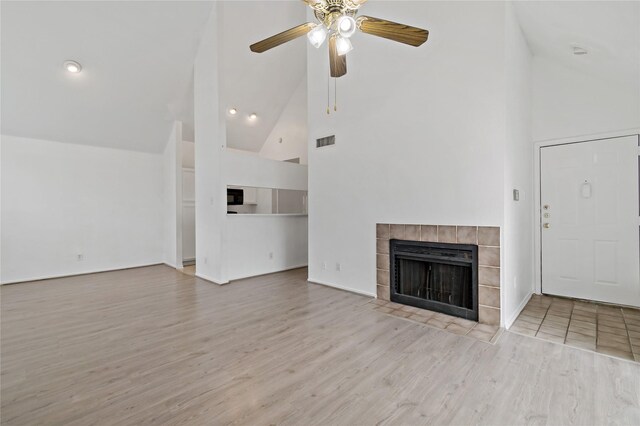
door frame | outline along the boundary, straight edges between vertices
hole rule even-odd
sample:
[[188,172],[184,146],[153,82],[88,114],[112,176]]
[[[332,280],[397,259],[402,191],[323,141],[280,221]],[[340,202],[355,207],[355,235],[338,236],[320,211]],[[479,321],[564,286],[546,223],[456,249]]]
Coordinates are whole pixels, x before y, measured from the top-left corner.
[[[572,137],[539,141],[534,142],[533,168],[534,172],[534,220],[533,224],[534,240],[534,293],[538,294],[542,294],[542,236],[541,188],[541,148],[545,147],[595,141],[605,139],[610,139],[637,135],[640,141],[640,128],[633,128],[633,129]],[[640,146],[638,153],[640,157]]]

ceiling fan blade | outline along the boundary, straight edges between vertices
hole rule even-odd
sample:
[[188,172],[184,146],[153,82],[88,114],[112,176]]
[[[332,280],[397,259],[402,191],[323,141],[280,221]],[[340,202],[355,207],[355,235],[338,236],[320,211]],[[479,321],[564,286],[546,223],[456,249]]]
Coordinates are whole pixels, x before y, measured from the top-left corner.
[[331,37],[329,40],[330,69],[330,75],[335,78],[343,76],[347,73],[346,55],[338,55],[336,41],[336,37]]
[[429,33],[427,30],[381,19],[365,16],[360,16],[357,20],[358,27],[362,32],[417,47],[423,44],[428,38]]
[[305,23],[275,35],[251,45],[250,50],[257,53],[261,53],[265,51],[297,38],[306,34],[314,28],[317,25],[313,23]]

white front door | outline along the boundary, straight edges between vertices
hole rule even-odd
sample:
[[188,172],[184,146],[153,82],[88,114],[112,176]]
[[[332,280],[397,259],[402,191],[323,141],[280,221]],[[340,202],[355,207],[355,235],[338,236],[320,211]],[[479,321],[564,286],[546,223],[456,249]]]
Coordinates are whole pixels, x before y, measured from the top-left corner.
[[635,306],[640,306],[640,263],[639,178],[638,135],[547,147],[541,148],[542,280],[542,293]]

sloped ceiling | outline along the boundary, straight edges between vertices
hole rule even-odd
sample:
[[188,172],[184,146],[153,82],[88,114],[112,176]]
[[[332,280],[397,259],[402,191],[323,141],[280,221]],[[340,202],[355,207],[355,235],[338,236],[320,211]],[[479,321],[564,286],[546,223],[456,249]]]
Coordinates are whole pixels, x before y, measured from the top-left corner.
[[[636,1],[519,1],[514,3],[518,19],[534,55],[545,57],[561,63],[570,68],[608,81],[612,83],[625,85],[631,90],[640,90],[640,2]],[[571,44],[584,47],[590,52],[586,55],[577,56],[572,53]]]
[[[212,6],[212,2],[168,1],[47,1],[41,2],[1,1],[1,47],[2,133],[21,136],[149,152],[160,152],[166,144],[172,120],[186,115],[184,101],[193,74],[193,63],[202,28],[208,17]],[[83,66],[82,73],[75,75],[64,71],[62,64],[67,59],[78,60]]]
[[[188,139],[193,118],[192,81],[193,61],[201,33],[213,2],[191,1],[1,1],[1,132],[7,134],[159,153],[165,145],[172,119],[184,119]],[[261,54],[250,53],[248,45],[306,21],[306,7],[302,1],[227,1],[221,3],[221,100],[223,108],[236,107],[240,114],[227,117],[228,146],[258,152],[262,146],[296,87],[306,73],[306,38],[301,38]],[[640,91],[640,1],[520,1],[514,3],[520,23],[534,54],[559,61],[576,70]],[[71,75],[63,70],[62,64],[65,59],[75,59],[85,67],[81,74]],[[572,42],[589,49],[589,55],[577,56],[570,53]],[[252,111],[259,115],[253,123],[246,118]]]
[[[306,73],[306,37],[302,37],[261,54],[251,52],[248,47],[255,42],[305,22],[307,7],[302,1],[228,1],[221,4],[222,29],[221,42],[221,73],[220,78],[222,107],[227,110],[231,107],[237,108],[238,114],[234,116],[227,114],[227,147],[259,152],[293,93]],[[250,113],[256,113],[258,118],[254,121],[247,119]]]

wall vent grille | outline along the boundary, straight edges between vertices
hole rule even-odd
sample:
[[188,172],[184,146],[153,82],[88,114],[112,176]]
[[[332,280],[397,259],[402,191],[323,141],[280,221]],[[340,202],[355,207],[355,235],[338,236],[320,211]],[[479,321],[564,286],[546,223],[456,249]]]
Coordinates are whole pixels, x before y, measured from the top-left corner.
[[320,138],[316,140],[316,148],[320,148],[328,146],[335,145],[335,135],[331,135],[326,137]]

